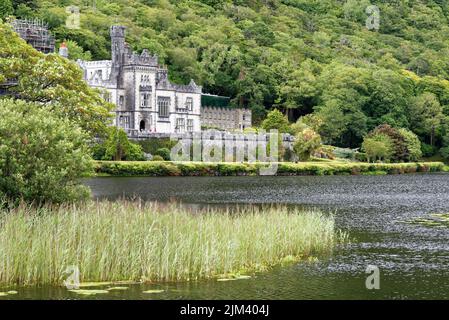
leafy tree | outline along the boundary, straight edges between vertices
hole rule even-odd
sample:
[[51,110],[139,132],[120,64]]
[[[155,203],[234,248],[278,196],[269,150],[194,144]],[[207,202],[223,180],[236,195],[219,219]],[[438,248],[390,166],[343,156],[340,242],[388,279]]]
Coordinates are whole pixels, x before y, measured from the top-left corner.
[[282,114],[279,110],[275,109],[269,113],[266,118],[262,123],[261,127],[265,130],[268,131],[274,129],[278,130],[279,133],[287,133],[291,132],[289,123],[287,117]]
[[139,161],[144,160],[143,150],[141,146],[130,142],[125,131],[121,127],[120,129],[114,126],[107,129],[108,133],[108,137],[104,144],[105,146],[105,151],[104,160],[110,160],[119,161],[123,160],[134,161]]
[[90,61],[92,58],[90,51],[84,51],[82,47],[77,44],[76,41],[70,40],[66,40],[65,43],[68,49],[70,59],[75,61],[79,59],[86,61]]
[[426,92],[415,98],[413,102],[410,106],[409,112],[410,122],[413,129],[419,134],[423,136],[429,137],[430,146],[434,146],[435,142],[436,129],[440,126],[444,117],[443,110],[436,95],[432,93]]
[[[298,109],[300,114],[304,115],[313,111],[313,107],[316,103],[316,100],[319,94],[319,89],[317,86],[317,77],[321,71],[321,66],[315,61],[309,59],[301,63],[300,67],[285,75],[285,80],[278,85],[279,96],[279,101],[287,110]],[[289,66],[287,67],[291,68],[293,67]]]
[[20,99],[45,105],[62,118],[67,118],[76,122],[84,129],[93,135],[104,132],[107,121],[111,118],[110,111],[114,106],[102,100],[98,91],[91,89],[83,79],[81,69],[74,63],[55,54],[44,55],[25,43],[8,25],[0,23],[0,31],[3,35],[0,39],[0,83],[7,83],[5,87],[11,94]]
[[293,147],[294,152],[301,161],[305,161],[309,160],[312,154],[320,148],[321,144],[321,137],[314,131],[310,128],[305,128],[299,132],[295,136],[295,141]]
[[0,101],[0,163],[0,194],[12,200],[23,200],[40,204],[47,202],[62,202],[83,199],[89,196],[89,192],[87,188],[78,184],[78,179],[92,170],[90,158],[86,141],[88,137],[81,129],[68,120],[61,119],[49,108],[20,100],[4,99]]
[[32,8],[31,8],[25,4],[20,4],[15,8],[14,13],[14,15],[18,18],[25,19],[29,19],[34,17],[35,16],[35,12],[33,12]]
[[440,151],[441,156],[443,157],[446,162],[448,162],[449,160],[449,147],[446,146],[446,147],[441,148]]
[[0,19],[3,18],[4,18],[12,14],[14,10],[13,7],[11,0],[0,0]]
[[417,161],[422,157],[421,144],[421,143],[417,135],[408,129],[402,128],[398,130],[400,134],[401,134],[405,141],[408,152],[408,160],[411,161]]
[[390,139],[392,148],[392,153],[388,158],[396,162],[408,161],[410,157],[409,150],[404,136],[396,129],[387,124],[384,124],[377,127],[369,133],[368,137],[374,137],[378,135],[385,135]]
[[366,154],[368,162],[378,160],[382,160],[386,161],[390,160],[391,156],[393,155],[394,149],[393,143],[388,135],[382,134],[376,134],[365,138],[362,144],[362,149]]

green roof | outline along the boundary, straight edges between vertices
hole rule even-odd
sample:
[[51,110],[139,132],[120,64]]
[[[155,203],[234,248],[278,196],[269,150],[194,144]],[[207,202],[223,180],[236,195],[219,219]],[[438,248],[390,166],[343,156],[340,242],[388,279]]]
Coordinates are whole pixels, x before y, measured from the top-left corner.
[[229,108],[231,107],[230,102],[230,97],[211,95],[203,94],[201,97],[201,105],[204,107],[222,107]]

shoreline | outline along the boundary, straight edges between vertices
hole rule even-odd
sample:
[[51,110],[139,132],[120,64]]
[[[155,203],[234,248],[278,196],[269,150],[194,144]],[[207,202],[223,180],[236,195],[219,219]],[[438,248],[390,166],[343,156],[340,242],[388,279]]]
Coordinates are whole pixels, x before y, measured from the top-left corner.
[[[228,163],[182,162],[160,161],[94,161],[94,173],[91,177],[149,177],[182,176],[190,177],[201,176],[261,176],[259,172],[260,168],[268,168],[268,163]],[[327,162],[314,161],[298,163],[282,162],[278,163],[278,168],[275,176],[313,176],[336,175],[385,175],[440,172],[445,172],[447,169],[443,162],[390,163],[335,162],[331,161]]]

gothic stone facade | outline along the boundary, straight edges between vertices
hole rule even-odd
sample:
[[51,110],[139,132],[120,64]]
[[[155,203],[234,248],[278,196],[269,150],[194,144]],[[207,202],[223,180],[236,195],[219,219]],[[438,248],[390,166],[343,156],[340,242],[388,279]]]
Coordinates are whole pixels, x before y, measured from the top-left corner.
[[167,69],[159,66],[157,56],[151,55],[145,49],[141,54],[133,53],[125,41],[125,26],[112,26],[110,32],[111,36],[112,54],[111,60],[97,61],[77,61],[84,72],[84,78],[90,86],[100,89],[104,92],[105,99],[117,105],[115,124],[123,128],[132,135],[137,132],[151,134],[151,133],[196,132],[201,130],[200,116],[202,87],[195,84],[193,80],[187,85],[176,85],[169,82],[167,75]]

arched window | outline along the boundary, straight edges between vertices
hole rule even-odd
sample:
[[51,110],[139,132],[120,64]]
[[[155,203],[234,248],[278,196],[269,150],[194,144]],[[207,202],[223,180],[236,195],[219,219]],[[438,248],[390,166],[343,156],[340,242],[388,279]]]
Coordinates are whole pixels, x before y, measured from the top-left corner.
[[145,131],[146,129],[146,124],[145,120],[141,120],[140,122],[139,129],[141,131]]

